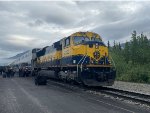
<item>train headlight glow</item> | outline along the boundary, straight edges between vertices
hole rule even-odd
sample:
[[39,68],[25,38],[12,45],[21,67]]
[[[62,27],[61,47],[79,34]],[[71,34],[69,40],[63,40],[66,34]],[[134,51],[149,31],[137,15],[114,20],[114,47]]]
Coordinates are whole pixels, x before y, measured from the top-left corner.
[[99,59],[100,57],[100,52],[99,51],[95,51],[93,54],[93,55],[95,59]]
[[97,50],[99,46],[98,47],[98,43],[97,44],[96,42],[95,47]]

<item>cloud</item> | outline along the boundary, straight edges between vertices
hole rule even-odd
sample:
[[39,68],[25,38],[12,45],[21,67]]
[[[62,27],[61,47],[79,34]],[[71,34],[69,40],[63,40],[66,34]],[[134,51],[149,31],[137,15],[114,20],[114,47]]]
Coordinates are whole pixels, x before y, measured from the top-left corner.
[[137,30],[140,34],[141,32],[145,33],[149,35],[150,23],[149,24],[150,19],[149,14],[150,16],[150,1],[139,2],[141,1],[118,1],[114,2],[110,1],[94,1],[96,2],[88,1],[48,1],[42,2],[38,1],[36,2],[32,1],[14,2],[9,1],[5,2],[4,1],[0,1],[0,34],[0,62],[4,62],[2,58],[10,57],[18,53],[34,48],[38,47],[42,47],[50,45],[54,42],[59,40],[75,32],[80,31],[92,31],[100,34],[106,43],[109,39],[112,43],[114,39],[121,42],[127,41],[125,40],[130,40],[130,35],[133,30]]
[[[121,19],[117,21],[112,21],[106,24],[97,26],[98,27],[94,28],[94,31],[103,33],[103,36],[108,40],[122,40],[124,38],[127,40],[129,40],[129,36],[128,38],[126,37],[130,35],[133,30],[137,30],[139,33],[144,32],[148,32],[150,28],[150,22],[149,24],[150,19],[149,14],[150,16],[150,12],[147,12],[147,10],[150,10],[150,7],[147,7],[147,4],[144,4],[145,7],[142,7],[143,5],[142,3],[142,6],[139,4],[135,3],[133,4],[132,2],[133,7],[126,5],[130,8],[126,10],[123,8],[122,12],[123,11],[124,12],[128,12],[126,18]],[[121,15],[125,13],[120,13],[120,15]],[[122,6],[124,7],[124,5]]]

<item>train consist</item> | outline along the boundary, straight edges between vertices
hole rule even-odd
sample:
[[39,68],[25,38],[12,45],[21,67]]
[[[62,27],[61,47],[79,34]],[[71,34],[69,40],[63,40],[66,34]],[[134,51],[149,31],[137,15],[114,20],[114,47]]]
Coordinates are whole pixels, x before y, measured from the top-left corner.
[[116,72],[112,63],[109,57],[108,49],[106,45],[103,43],[102,39],[98,34],[91,32],[77,32],[56,42],[51,45],[52,46],[47,46],[41,49],[33,49],[31,54],[32,58],[30,57],[31,64],[32,70],[32,74],[35,75],[35,84],[39,85],[42,84],[46,84],[48,78],[52,78],[59,79],[70,82],[75,82],[81,84],[83,84],[89,86],[105,86],[112,85],[114,82],[116,74]]

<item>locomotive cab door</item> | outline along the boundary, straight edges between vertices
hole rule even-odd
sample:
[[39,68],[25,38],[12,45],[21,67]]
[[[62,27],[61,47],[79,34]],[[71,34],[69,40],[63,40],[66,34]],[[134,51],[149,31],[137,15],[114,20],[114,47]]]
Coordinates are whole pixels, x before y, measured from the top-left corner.
[[66,37],[68,38],[63,39],[63,42],[62,47],[63,45],[62,50],[62,65],[67,65],[71,64],[72,58],[71,59],[72,54],[70,53],[72,53],[71,46],[72,45],[71,41],[71,37]]

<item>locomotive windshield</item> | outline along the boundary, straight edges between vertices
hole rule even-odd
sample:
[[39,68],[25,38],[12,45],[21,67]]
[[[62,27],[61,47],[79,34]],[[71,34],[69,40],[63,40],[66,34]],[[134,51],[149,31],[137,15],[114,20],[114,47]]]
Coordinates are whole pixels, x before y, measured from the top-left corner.
[[91,40],[87,37],[79,36],[75,36],[74,39],[74,44],[79,44],[83,42],[90,41],[94,41],[101,42],[103,41],[99,38],[92,37]]
[[95,41],[99,42],[103,41],[99,38],[92,37],[91,40],[91,41]]
[[77,36],[75,37],[74,38],[74,43],[77,44],[82,43],[83,41],[87,41],[91,40],[87,37]]

